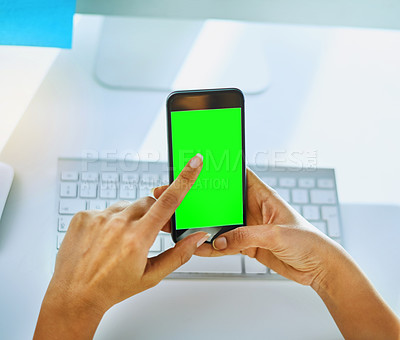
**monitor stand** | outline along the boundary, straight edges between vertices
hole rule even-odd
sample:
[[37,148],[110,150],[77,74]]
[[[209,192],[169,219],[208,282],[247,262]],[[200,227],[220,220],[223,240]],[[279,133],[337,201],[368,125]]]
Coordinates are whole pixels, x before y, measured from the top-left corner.
[[170,91],[178,89],[210,88],[223,87],[236,87],[248,94],[255,94],[263,92],[268,88],[270,81],[265,49],[263,49],[261,34],[255,25],[236,22],[211,20],[203,21],[192,21],[157,19],[116,17],[105,17],[100,38],[95,69],[95,78],[103,86],[115,89],[128,90],[139,90]]

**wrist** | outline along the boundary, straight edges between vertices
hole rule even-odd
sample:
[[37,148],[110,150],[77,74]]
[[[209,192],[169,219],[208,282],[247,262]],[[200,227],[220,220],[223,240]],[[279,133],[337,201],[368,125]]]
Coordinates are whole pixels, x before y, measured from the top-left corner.
[[341,286],[347,276],[351,274],[357,266],[356,266],[351,258],[342,247],[333,241],[329,240],[329,243],[326,244],[320,252],[320,257],[321,265],[320,270],[310,286],[320,295],[331,296],[336,292],[338,287]]
[[87,339],[92,338],[106,310],[75,294],[52,282],[51,282],[45,296],[42,304],[35,334],[35,338],[42,339],[61,338]]
[[323,269],[313,282],[311,286],[322,299],[333,317],[345,339],[398,339],[399,333],[399,322],[397,317],[385,303],[374,288],[362,271],[347,252],[337,244],[334,251],[326,250]]
[[322,265],[319,273],[313,281],[311,285],[313,289],[325,302],[330,301],[333,303],[346,299],[348,295],[354,295],[359,291],[360,287],[364,287],[369,282],[359,267],[352,258],[340,245],[330,239],[330,243],[326,245],[321,253],[321,261]]

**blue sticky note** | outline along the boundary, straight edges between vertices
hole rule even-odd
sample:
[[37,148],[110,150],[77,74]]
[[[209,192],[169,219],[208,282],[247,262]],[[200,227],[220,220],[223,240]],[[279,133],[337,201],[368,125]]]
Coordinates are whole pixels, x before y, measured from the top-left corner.
[[0,45],[12,45],[35,46],[48,47],[71,48],[72,42],[73,16],[75,12],[76,4],[76,0],[0,0]]

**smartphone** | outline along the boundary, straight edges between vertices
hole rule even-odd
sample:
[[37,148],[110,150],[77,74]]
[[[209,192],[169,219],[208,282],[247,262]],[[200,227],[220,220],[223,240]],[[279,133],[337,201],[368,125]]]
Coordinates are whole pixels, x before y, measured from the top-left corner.
[[210,242],[221,234],[237,227],[246,225],[246,187],[245,144],[245,122],[244,99],[243,93],[238,89],[222,89],[177,91],[170,94],[167,100],[167,114],[169,173],[170,184],[175,180],[183,168],[192,157],[198,153],[203,154],[203,168],[197,180],[176,211],[171,220],[171,232],[173,240],[177,242],[192,233],[203,231],[212,234],[206,242]]

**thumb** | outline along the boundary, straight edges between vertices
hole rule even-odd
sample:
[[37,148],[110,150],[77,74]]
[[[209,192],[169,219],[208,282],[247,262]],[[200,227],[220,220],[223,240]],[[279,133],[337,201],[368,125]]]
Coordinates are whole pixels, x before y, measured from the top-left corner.
[[214,249],[225,255],[231,254],[235,254],[242,250],[253,247],[258,247],[268,249],[274,248],[276,241],[276,234],[279,227],[275,225],[260,225],[258,226],[251,226],[239,227],[223,234],[214,240],[212,244]]
[[149,259],[150,263],[149,270],[147,274],[153,276],[153,280],[159,281],[168,275],[187,262],[188,262],[199,246],[201,246],[211,235],[207,233],[203,232],[197,232],[186,237],[182,240],[176,243],[175,247],[168,250],[155,257]]

